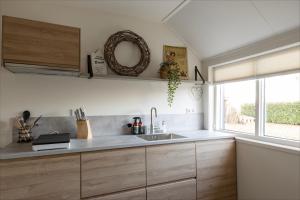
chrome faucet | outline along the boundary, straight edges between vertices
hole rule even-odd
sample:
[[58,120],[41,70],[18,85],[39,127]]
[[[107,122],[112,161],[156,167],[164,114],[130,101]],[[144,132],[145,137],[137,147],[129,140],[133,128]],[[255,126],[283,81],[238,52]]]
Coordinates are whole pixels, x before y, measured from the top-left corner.
[[150,134],[153,134],[154,132],[153,117],[153,109],[155,112],[155,118],[157,118],[157,109],[154,107],[152,107],[151,110],[151,119],[150,130]]

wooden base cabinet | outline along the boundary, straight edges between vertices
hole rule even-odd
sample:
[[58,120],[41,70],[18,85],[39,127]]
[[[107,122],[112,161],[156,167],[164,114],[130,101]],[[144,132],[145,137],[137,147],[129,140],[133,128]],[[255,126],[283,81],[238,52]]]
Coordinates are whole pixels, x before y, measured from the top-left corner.
[[127,191],[114,194],[102,196],[100,197],[90,198],[87,200],[146,200],[146,190],[144,187],[143,189],[139,189],[135,190]]
[[53,156],[7,160],[0,160],[0,200],[78,200],[82,198],[90,200],[194,200],[237,200],[235,139],[224,139],[222,140],[204,141],[143,147],[108,150]]
[[80,154],[75,155],[49,156],[36,158],[7,160],[0,161],[0,200],[67,200],[80,200]]
[[196,142],[197,160],[197,200],[237,200],[236,171],[236,159],[235,140],[228,139],[226,140],[220,140],[201,142]]
[[147,162],[147,185],[151,185],[156,184],[168,182],[184,179],[196,177],[196,171],[195,148],[195,143],[184,143],[180,144],[176,144],[153,146],[146,148]]
[[196,200],[196,180],[194,179],[190,179],[188,180],[180,181],[171,183],[148,187],[147,190],[147,200]]
[[130,148],[114,150],[102,151],[94,152],[82,153],[81,158],[81,197],[89,197],[123,191],[126,190],[144,187],[146,186],[145,152],[145,148],[144,147],[140,148]]

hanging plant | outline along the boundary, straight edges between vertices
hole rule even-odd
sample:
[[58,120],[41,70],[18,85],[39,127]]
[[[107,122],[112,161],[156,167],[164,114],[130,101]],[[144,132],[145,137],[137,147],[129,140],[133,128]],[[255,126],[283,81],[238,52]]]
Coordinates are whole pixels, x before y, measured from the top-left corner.
[[161,62],[160,74],[161,78],[167,78],[168,80],[168,98],[167,96],[168,105],[171,107],[173,103],[175,95],[175,93],[178,87],[181,83],[181,81],[180,77],[181,77],[180,69],[177,63],[173,62],[171,63],[167,62],[163,62],[162,64]]

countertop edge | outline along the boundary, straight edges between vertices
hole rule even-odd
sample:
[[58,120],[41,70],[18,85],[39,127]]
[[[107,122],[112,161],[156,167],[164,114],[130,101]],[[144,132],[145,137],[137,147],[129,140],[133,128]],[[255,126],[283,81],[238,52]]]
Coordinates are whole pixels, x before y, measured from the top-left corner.
[[0,150],[0,160],[8,160],[15,159],[39,157],[46,156],[50,156],[66,154],[71,154],[89,152],[95,151],[110,150],[126,148],[142,147],[159,145],[170,144],[185,143],[190,142],[205,141],[209,140],[230,139],[234,139],[235,137],[234,135],[228,134],[223,134],[221,135],[217,135],[205,137],[193,138],[188,138],[172,140],[154,141],[145,141],[139,138],[139,141],[135,143],[123,143],[108,145],[102,145],[88,147],[65,149],[50,150],[40,151],[8,152],[1,152]]

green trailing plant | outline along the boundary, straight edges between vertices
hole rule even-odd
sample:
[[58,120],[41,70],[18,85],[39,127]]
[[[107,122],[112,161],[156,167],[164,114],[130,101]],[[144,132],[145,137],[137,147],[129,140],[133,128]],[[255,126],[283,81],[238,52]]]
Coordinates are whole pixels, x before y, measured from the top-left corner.
[[168,105],[171,107],[173,103],[175,95],[175,93],[178,87],[181,83],[180,74],[180,69],[178,65],[177,64],[170,66],[170,67],[168,71],[168,100]]
[[168,98],[167,96],[168,105],[171,107],[173,103],[176,91],[178,87],[181,83],[181,74],[180,69],[177,63],[175,62],[162,62],[160,65],[160,77],[163,79],[168,79]]

